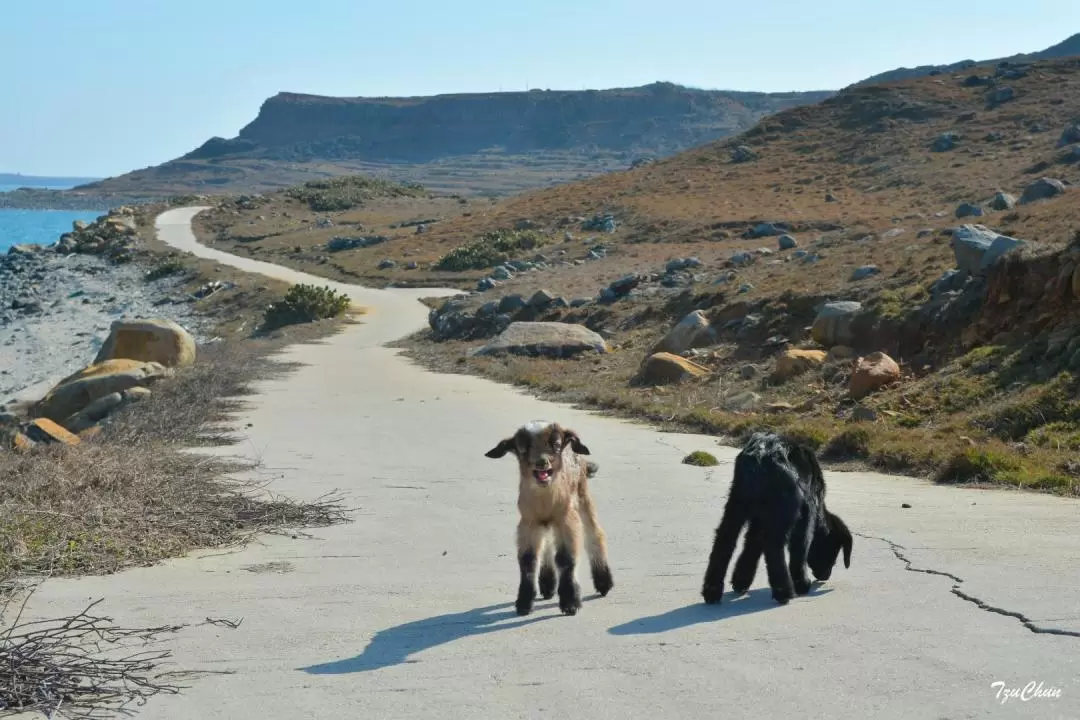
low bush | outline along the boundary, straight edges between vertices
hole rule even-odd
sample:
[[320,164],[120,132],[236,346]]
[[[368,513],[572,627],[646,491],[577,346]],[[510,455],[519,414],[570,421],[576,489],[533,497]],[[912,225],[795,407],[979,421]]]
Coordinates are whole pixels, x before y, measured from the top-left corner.
[[694,451],[686,456],[681,463],[699,467],[710,467],[720,464],[716,457],[709,453],[704,451]]
[[350,306],[350,299],[345,295],[329,288],[303,284],[298,284],[291,287],[283,299],[273,303],[267,308],[264,319],[263,330],[272,330],[286,325],[316,321],[341,316]]
[[507,261],[516,253],[533,249],[547,243],[548,239],[540,233],[532,230],[498,230],[486,234],[471,244],[456,248],[439,259],[435,266],[436,270],[461,272],[462,271],[492,267]]
[[286,191],[288,196],[306,203],[314,212],[325,212],[349,210],[361,205],[367,200],[379,197],[414,197],[423,195],[426,191],[422,186],[410,183],[403,184],[361,176],[348,176],[323,180],[313,181]]

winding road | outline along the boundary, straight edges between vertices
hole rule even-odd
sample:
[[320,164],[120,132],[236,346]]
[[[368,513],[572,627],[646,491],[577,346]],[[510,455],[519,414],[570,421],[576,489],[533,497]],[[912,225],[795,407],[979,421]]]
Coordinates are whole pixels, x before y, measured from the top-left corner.
[[[159,238],[181,250],[286,281],[331,284],[371,310],[361,323],[322,343],[291,347],[284,356],[305,366],[282,379],[264,382],[238,425],[276,493],[309,499],[340,487],[356,513],[354,521],[296,540],[272,536],[237,552],[207,552],[112,576],[47,581],[29,608],[37,615],[76,612],[91,598],[105,597],[103,609],[125,625],[199,622],[208,617],[244,618],[236,630],[202,625],[169,638],[179,669],[209,671],[179,695],[155,697],[140,711],[141,718],[188,720],[338,718],[487,719],[579,717],[594,720],[730,718],[1080,718],[1080,502],[1020,492],[963,490],[870,473],[827,473],[830,506],[857,533],[851,569],[837,568],[830,581],[781,608],[770,599],[763,566],[749,595],[714,606],[702,605],[699,590],[736,452],[704,436],[660,433],[646,427],[542,401],[477,377],[430,374],[382,345],[424,327],[428,311],[415,299],[454,291],[365,289],[226,254],[197,244],[189,222],[201,208],[184,208],[158,217]],[[489,460],[483,454],[525,420],[554,419],[577,430],[601,468],[591,485],[608,541],[616,588],[604,599],[595,599],[585,568],[578,572],[586,602],[576,617],[562,617],[553,598],[524,619],[514,615],[516,467],[511,459]],[[720,467],[702,469],[679,464],[686,452],[706,448],[722,459]],[[1030,682],[1042,683],[1043,693],[1011,698]]]

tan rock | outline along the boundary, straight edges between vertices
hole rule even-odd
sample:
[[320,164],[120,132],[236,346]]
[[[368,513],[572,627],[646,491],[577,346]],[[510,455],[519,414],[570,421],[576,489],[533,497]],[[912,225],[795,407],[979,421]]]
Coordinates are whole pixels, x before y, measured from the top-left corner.
[[97,399],[75,414],[64,420],[63,426],[74,433],[78,433],[96,424],[105,418],[124,403],[123,395],[119,392],[114,392]]
[[638,379],[642,383],[655,385],[677,383],[692,379],[706,376],[710,373],[708,369],[685,358],[669,353],[663,352],[654,354],[647,358],[639,372]]
[[114,321],[109,335],[95,359],[95,363],[121,358],[146,362],[156,362],[166,367],[180,367],[190,365],[194,362],[196,355],[196,346],[193,338],[185,329],[176,323],[165,319],[146,319],[138,320]]
[[39,418],[30,422],[25,429],[25,436],[35,443],[51,444],[60,443],[68,445],[76,445],[80,443],[80,438],[51,420],[44,418]]
[[819,350],[788,349],[782,353],[778,359],[773,375],[777,380],[785,380],[804,373],[823,364],[827,357],[826,352]]
[[709,321],[702,310],[696,310],[686,316],[668,332],[666,336],[654,346],[651,352],[655,354],[663,352],[679,355],[690,349],[715,343],[716,334]]
[[99,398],[139,386],[145,387],[168,375],[169,370],[157,362],[144,362],[128,359],[113,359],[92,365],[64,379],[36,404],[32,412],[34,417],[47,418],[59,423],[82,410]]
[[885,386],[899,381],[901,376],[899,365],[884,352],[876,352],[860,358],[856,361],[850,380],[849,391],[852,397],[858,399],[866,396]]

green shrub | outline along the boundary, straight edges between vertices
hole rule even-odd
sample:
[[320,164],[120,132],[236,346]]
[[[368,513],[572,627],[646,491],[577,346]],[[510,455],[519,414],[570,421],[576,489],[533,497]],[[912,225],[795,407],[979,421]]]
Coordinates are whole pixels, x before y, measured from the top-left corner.
[[1021,469],[1019,460],[1002,452],[991,449],[977,448],[968,448],[952,457],[945,465],[940,468],[935,479],[940,483],[960,483],[980,480],[986,482],[1004,479],[1003,475],[1015,473]]
[[458,272],[474,269],[482,269],[498,265],[510,259],[514,253],[533,249],[548,242],[548,238],[534,230],[498,230],[487,233],[474,243],[453,249],[437,261],[434,269]]
[[863,428],[851,428],[843,431],[831,439],[826,446],[823,454],[827,458],[834,459],[867,458],[870,454],[870,434],[868,430]]
[[716,457],[709,453],[704,451],[694,451],[685,457],[681,462],[684,464],[701,467],[710,467],[720,464]]
[[324,212],[348,210],[357,207],[367,200],[379,197],[412,197],[424,195],[425,190],[422,186],[411,183],[402,184],[361,176],[346,176],[331,179],[312,181],[287,191],[287,196],[307,203],[311,210],[318,212]]
[[340,316],[350,307],[350,298],[329,288],[303,284],[298,284],[291,287],[284,298],[271,304],[266,311],[264,321],[264,330],[270,330],[291,324],[303,323]]
[[178,259],[170,259],[162,262],[147,272],[145,276],[146,281],[150,282],[174,275],[184,272],[185,268],[184,264]]

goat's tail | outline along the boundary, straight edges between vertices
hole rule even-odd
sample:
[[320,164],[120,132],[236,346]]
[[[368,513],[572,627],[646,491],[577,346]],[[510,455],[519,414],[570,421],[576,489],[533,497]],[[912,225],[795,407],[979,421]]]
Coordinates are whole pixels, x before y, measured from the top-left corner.
[[593,477],[598,473],[599,467],[597,463],[590,461],[586,462],[587,477]]

